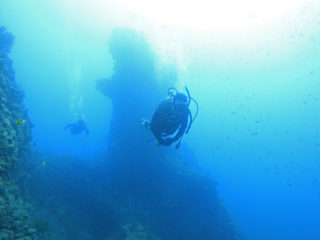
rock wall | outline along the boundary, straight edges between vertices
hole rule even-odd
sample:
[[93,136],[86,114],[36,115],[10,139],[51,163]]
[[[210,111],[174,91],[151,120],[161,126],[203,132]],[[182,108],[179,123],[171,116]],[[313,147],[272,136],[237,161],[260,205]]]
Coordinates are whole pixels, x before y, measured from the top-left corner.
[[37,239],[36,229],[31,227],[30,218],[30,214],[31,206],[22,199],[20,190],[17,184],[18,179],[23,173],[20,167],[27,157],[29,149],[29,145],[31,140],[31,133],[32,125],[28,117],[26,109],[23,103],[24,93],[16,84],[12,67],[12,63],[8,56],[14,40],[13,35],[8,32],[4,27],[0,27],[0,240],[6,240],[13,239],[26,240]]

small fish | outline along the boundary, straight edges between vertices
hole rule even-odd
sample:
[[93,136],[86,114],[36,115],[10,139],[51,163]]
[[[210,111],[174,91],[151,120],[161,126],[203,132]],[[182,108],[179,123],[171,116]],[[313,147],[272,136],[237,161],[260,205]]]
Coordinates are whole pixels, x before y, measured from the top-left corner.
[[17,122],[16,120],[16,125],[18,125],[18,126],[24,123],[26,121],[24,119],[20,118]]
[[44,160],[41,164],[41,167],[43,167],[47,164],[46,163]]

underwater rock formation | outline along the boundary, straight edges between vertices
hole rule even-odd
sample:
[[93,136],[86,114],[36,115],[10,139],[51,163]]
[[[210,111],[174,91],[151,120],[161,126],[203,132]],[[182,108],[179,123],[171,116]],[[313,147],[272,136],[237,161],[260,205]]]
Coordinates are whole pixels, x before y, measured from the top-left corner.
[[111,236],[105,239],[106,240],[123,240],[121,239],[130,240],[161,240],[160,238],[153,233],[146,229],[142,225],[139,221],[135,220],[131,220],[131,222],[123,224],[121,224],[121,229],[117,232]]
[[14,72],[12,68],[12,63],[8,56],[14,39],[13,35],[7,31],[4,27],[0,27],[0,240],[14,239],[27,240],[37,239],[36,229],[31,226],[30,221],[30,210],[31,206],[22,199],[20,190],[16,183],[18,175],[23,175],[19,167],[25,160],[27,156],[31,139],[31,133],[32,125],[28,117],[26,109],[23,103],[24,93],[17,85],[14,78]]
[[[114,73],[110,79],[97,80],[97,88],[106,96],[112,99],[113,109],[112,115],[117,117],[113,117],[111,121],[112,128],[110,128],[109,137],[109,144],[122,144],[114,142],[123,139],[118,137],[114,138],[113,136],[119,136],[119,134],[125,134],[123,137],[127,141],[135,141],[137,136],[130,134],[126,134],[123,126],[123,122],[128,119],[127,124],[131,125],[133,129],[140,125],[142,117],[145,117],[146,109],[151,109],[160,98],[161,94],[161,89],[159,89],[159,83],[154,80],[155,74],[154,57],[151,50],[142,35],[137,34],[131,31],[115,30],[112,35],[109,47],[115,62],[114,67]],[[140,134],[138,130],[135,134]]]
[[[156,146],[153,142],[148,140],[153,136],[141,125],[141,118],[150,117],[157,104],[165,97],[166,89],[174,83],[177,75],[156,71],[155,56],[141,34],[130,30],[119,29],[113,32],[110,42],[110,51],[115,60],[114,73],[111,78],[97,81],[97,87],[101,92],[112,100],[113,110],[109,135],[109,143],[102,174],[108,180],[105,189],[109,188],[113,189],[113,193],[117,198],[121,210],[120,219],[127,222],[132,218],[137,220],[142,224],[144,229],[154,233],[159,238],[165,240],[174,240],[178,239],[191,240],[197,239],[206,240],[218,239],[223,240],[229,240],[242,239],[233,225],[222,203],[217,196],[216,184],[212,178],[197,170],[193,163],[197,161],[193,155],[180,150]],[[170,79],[164,77],[170,75]]]
[[12,45],[13,45],[14,40],[14,36],[9,32],[7,30],[4,26],[1,26],[0,29],[0,50],[5,54],[6,54],[10,53]]

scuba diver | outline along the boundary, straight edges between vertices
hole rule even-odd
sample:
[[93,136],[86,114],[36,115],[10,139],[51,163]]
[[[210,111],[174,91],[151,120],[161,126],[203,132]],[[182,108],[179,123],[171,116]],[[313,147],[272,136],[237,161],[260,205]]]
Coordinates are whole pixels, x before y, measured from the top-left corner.
[[[173,143],[178,141],[175,149],[179,148],[183,135],[188,133],[193,122],[198,113],[198,103],[190,95],[189,91],[187,87],[185,87],[188,97],[184,94],[179,92],[176,88],[169,88],[168,93],[169,97],[160,103],[153,115],[151,121],[144,119],[142,124],[146,126],[149,130],[150,129],[154,136],[158,141],[159,145],[169,146]],[[196,104],[197,110],[195,115],[193,118],[189,107],[191,100]]]
[[69,124],[63,128],[66,130],[66,129],[70,129],[70,132],[74,135],[76,135],[82,132],[83,130],[85,133],[87,137],[89,133],[89,129],[88,131],[86,124],[84,120],[81,119],[76,122]]

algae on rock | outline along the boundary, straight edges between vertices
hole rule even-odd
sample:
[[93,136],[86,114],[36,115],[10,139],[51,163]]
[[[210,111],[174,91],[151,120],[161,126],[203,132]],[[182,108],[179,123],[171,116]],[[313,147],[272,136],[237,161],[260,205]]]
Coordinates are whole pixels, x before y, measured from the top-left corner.
[[[8,55],[11,49],[15,37],[10,33],[4,27],[0,27],[0,176],[0,239],[37,239],[37,234],[34,228],[30,224],[30,212],[31,206],[23,200],[21,192],[16,182],[16,176],[24,170],[19,168],[20,163],[24,161],[27,156],[31,139],[31,133],[32,125],[28,117],[26,109],[23,103],[24,93],[18,86],[14,77],[14,72],[12,68],[12,63]],[[15,124],[19,119],[23,119],[23,124]]]

